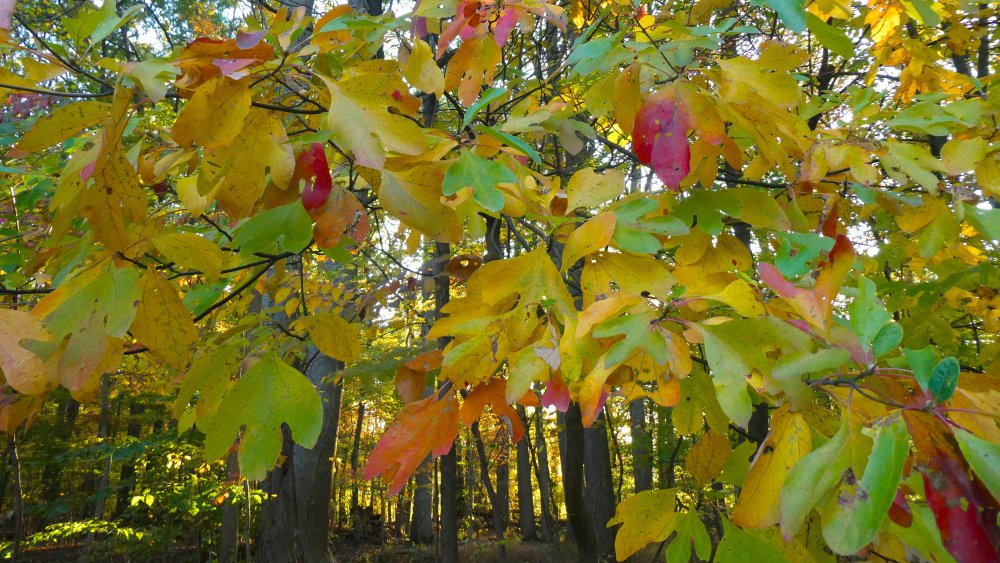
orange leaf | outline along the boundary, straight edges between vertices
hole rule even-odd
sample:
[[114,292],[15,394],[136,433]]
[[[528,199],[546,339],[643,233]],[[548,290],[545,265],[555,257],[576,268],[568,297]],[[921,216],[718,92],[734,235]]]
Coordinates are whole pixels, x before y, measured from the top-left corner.
[[484,407],[489,405],[495,415],[501,418],[507,425],[511,433],[513,442],[517,442],[523,437],[524,427],[519,416],[506,400],[506,381],[501,378],[495,378],[488,382],[477,385],[464,401],[461,408],[461,419],[468,428],[481,417]]
[[180,90],[191,90],[208,80],[220,76],[240,77],[239,72],[249,67],[257,65],[272,59],[275,53],[272,46],[262,41],[242,49],[237,39],[216,40],[207,38],[199,38],[188,44],[181,52],[176,63],[184,73],[175,83]]
[[394,496],[402,490],[408,479],[428,455],[439,456],[448,452],[458,434],[458,405],[453,394],[448,391],[440,400],[437,393],[424,399],[408,404],[390,426],[375,447],[366,464],[365,478],[369,480],[378,475],[390,483],[389,495]]

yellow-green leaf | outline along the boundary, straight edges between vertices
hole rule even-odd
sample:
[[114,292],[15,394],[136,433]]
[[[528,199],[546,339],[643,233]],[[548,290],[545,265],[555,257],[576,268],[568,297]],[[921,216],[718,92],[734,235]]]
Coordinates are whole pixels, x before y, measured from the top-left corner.
[[568,182],[565,188],[568,198],[567,211],[571,212],[576,209],[594,207],[608,202],[623,193],[625,188],[624,175],[619,171],[612,169],[607,170],[600,174],[596,173],[593,168],[586,168],[575,172]]
[[157,236],[152,239],[153,245],[170,261],[185,267],[201,271],[210,279],[218,279],[226,256],[217,245],[206,239],[193,233],[176,232]]
[[360,332],[360,325],[351,323],[344,319],[337,312],[330,312],[311,315],[296,321],[296,325],[304,327],[319,350],[326,355],[346,363],[353,362],[359,358],[361,349]]
[[49,115],[39,118],[28,132],[24,134],[14,147],[17,156],[27,156],[66,140],[86,128],[99,122],[109,116],[111,107],[109,103],[94,101],[84,101],[64,105],[53,109]]
[[615,213],[609,211],[601,213],[590,219],[570,234],[564,250],[561,271],[566,271],[581,258],[597,251],[609,245],[615,230],[616,218]]
[[198,339],[198,333],[190,314],[184,306],[172,284],[153,270],[148,270],[140,281],[142,294],[131,331],[141,343],[148,347],[153,354],[175,369],[183,369],[191,358],[193,345]]

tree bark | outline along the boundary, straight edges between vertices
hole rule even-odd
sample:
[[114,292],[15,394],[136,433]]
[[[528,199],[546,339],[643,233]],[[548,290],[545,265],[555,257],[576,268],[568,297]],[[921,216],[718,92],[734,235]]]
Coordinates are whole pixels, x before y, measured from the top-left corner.
[[591,522],[585,502],[584,493],[584,465],[586,442],[579,403],[570,404],[565,416],[565,440],[560,449],[563,467],[564,495],[568,522],[577,547],[578,559],[581,563],[597,562],[597,545],[593,536]]
[[493,485],[489,472],[488,458],[477,421],[470,427],[475,440],[475,445],[479,456],[480,470],[482,481],[492,508],[492,517],[497,544],[497,562],[502,563],[507,562],[505,546],[501,542],[504,538],[506,527],[506,522],[504,518],[504,511],[498,494]]
[[604,413],[600,413],[590,427],[584,430],[584,473],[585,477],[584,498],[587,505],[597,554],[606,559],[614,559],[614,543],[617,527],[609,528],[605,525],[614,515],[616,504],[607,431],[607,423]]
[[[222,519],[220,528],[219,559],[221,563],[231,563],[237,560],[237,556],[239,516],[239,505],[235,496],[231,492],[224,502],[222,510]],[[226,480],[234,486],[239,480],[238,457],[236,450],[231,450],[226,459]]]
[[645,398],[639,398],[630,402],[629,406],[633,465],[634,492],[639,492],[652,489],[652,458],[651,454],[652,446],[650,434],[646,426]]
[[434,541],[433,533],[432,510],[432,467],[430,455],[421,464],[414,476],[413,510],[410,531],[410,539],[417,544],[430,544]]
[[555,504],[551,489],[551,480],[547,447],[545,436],[545,424],[544,413],[541,408],[535,407],[535,439],[536,465],[535,470],[536,478],[539,484],[542,530],[543,539],[548,542],[554,541],[557,537],[555,518]]
[[352,446],[350,459],[351,475],[351,491],[350,510],[351,524],[353,528],[355,540],[359,539],[361,531],[361,526],[359,510],[359,477],[358,473],[360,441],[363,428],[363,423],[365,411],[365,402],[360,402],[358,408],[356,426]]
[[[114,512],[116,517],[124,513],[131,501],[136,469],[136,458],[129,458],[122,461]],[[127,426],[127,436],[136,439],[140,437],[142,427],[140,417],[145,412],[145,406],[133,397],[129,404],[129,418]]]
[[343,369],[342,363],[320,353],[310,346],[310,361],[304,374],[317,387],[324,405],[324,419],[320,436],[314,449],[306,449],[292,441],[287,425],[282,425],[284,463],[269,472],[262,484],[262,490],[270,496],[261,506],[260,544],[258,559],[275,563],[308,563],[333,560],[328,538],[330,515],[330,504],[332,473],[332,458],[336,448],[343,385],[333,382],[332,373]]
[[[525,436],[516,445],[517,494],[518,498],[518,519],[522,536],[525,541],[537,541],[534,507],[534,498],[531,475],[531,463],[529,445],[529,436]],[[528,423],[523,405],[517,405],[517,413],[527,429]]]

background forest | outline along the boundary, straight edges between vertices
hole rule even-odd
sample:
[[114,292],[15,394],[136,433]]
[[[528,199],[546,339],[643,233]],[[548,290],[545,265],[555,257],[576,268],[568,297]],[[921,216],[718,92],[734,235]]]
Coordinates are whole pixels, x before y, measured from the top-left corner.
[[239,561],[461,560],[1000,561],[1000,251],[1000,163],[997,4],[967,0],[423,0],[351,0],[346,6],[316,0],[0,1],[0,432],[0,557],[18,560]]

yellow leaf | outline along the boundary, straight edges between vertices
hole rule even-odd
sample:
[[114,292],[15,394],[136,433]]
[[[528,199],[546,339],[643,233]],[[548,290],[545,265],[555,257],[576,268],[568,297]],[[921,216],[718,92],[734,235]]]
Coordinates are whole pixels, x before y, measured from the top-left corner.
[[618,314],[623,308],[638,304],[642,299],[639,295],[623,292],[616,292],[603,299],[594,301],[580,314],[575,333],[577,339],[585,338],[590,331],[597,325]]
[[708,483],[718,477],[727,464],[729,458],[732,453],[732,449],[727,438],[710,430],[688,451],[685,461],[685,468],[693,476],[698,487],[703,487]]
[[649,256],[604,252],[599,252],[585,263],[581,279],[585,298],[584,302],[588,304],[610,295],[612,291],[612,282],[622,291],[630,294],[641,295],[645,292],[663,300],[668,299],[675,282],[674,277],[663,263]]
[[602,404],[601,398],[603,394],[606,381],[618,366],[606,367],[606,355],[602,355],[596,362],[593,369],[583,380],[578,393],[583,426],[588,427],[594,422]]
[[201,181],[206,185],[212,186],[213,195],[223,210],[237,218],[248,216],[264,192],[266,176],[281,189],[288,188],[295,165],[295,157],[281,121],[270,111],[255,109],[250,111],[240,125],[239,134],[223,147],[205,155]]
[[408,90],[396,73],[365,73],[337,81],[321,77],[329,89],[331,98],[327,124],[334,142],[343,149],[352,152],[358,165],[380,170],[385,166],[386,150],[409,155],[419,154],[425,150],[424,134],[415,123],[403,116],[409,113],[408,109],[392,96]]
[[625,187],[624,174],[616,170],[610,169],[601,174],[596,173],[593,168],[585,168],[574,173],[567,184],[565,189],[568,198],[567,207],[567,212],[571,212],[576,209],[583,208],[595,207],[608,202],[623,193]]
[[296,324],[300,324],[305,327],[316,346],[323,354],[346,363],[352,362],[360,358],[361,348],[359,325],[350,323],[335,312],[316,314],[298,320]]
[[810,452],[812,444],[812,434],[803,414],[799,412],[791,412],[787,404],[775,411],[772,420],[772,428],[767,438],[758,451],[752,463],[741,493],[733,512],[732,521],[739,526],[745,528],[764,528],[778,523],[780,512],[780,494],[788,473],[798,460]]
[[623,561],[650,543],[664,541],[673,530],[673,524],[676,514],[675,509],[676,497],[673,489],[642,491],[623,500],[616,509],[615,517],[608,521],[608,526],[622,524],[615,537],[615,549],[618,560]]
[[738,279],[730,283],[722,292],[707,296],[706,298],[724,303],[735,309],[737,313],[745,317],[756,317],[764,314],[764,309],[759,292],[754,289],[748,282]]
[[444,89],[444,77],[434,58],[430,46],[422,40],[415,38],[412,52],[404,65],[403,74],[409,83],[423,92],[432,93],[438,96],[442,96]]
[[211,149],[216,149],[227,145],[233,141],[243,128],[244,122],[251,108],[251,96],[248,79],[237,81],[227,77],[220,76],[207,81],[197,89],[192,97],[182,109],[173,126],[172,135],[175,141],[183,148],[189,148],[196,144]]
[[14,147],[13,151],[18,151],[16,156],[9,153],[8,157],[23,157],[39,151],[66,140],[86,128],[97,123],[109,115],[112,106],[108,103],[95,101],[83,101],[54,108],[49,115],[39,118],[31,129],[23,135]]
[[980,137],[961,140],[953,139],[945,143],[940,152],[943,166],[949,175],[956,175],[973,170],[984,158],[989,147],[988,141]]
[[147,217],[147,198],[139,183],[137,174],[122,145],[122,135],[129,121],[131,95],[120,87],[115,94],[111,114],[106,121],[101,137],[101,148],[94,162],[92,177],[94,181],[83,190],[80,197],[80,214],[87,218],[97,239],[116,251],[125,251],[136,242],[135,233],[128,232],[131,223],[144,223]]
[[433,240],[452,243],[460,242],[462,234],[462,225],[455,210],[441,202],[441,186],[444,175],[443,167],[437,162],[409,167],[404,171],[397,172],[383,171],[381,184],[378,190],[380,205],[391,215],[398,218],[403,224],[424,234]]
[[939,199],[932,197],[926,197],[922,205],[916,206],[904,206],[901,214],[896,216],[896,220],[897,224],[904,232],[912,234],[930,224],[935,218],[944,213],[951,213],[946,204]]
[[192,347],[198,339],[198,332],[190,314],[184,306],[173,285],[163,277],[151,269],[144,274],[141,283],[142,294],[131,329],[132,334],[157,357],[175,369],[183,369],[192,355]]
[[152,244],[170,261],[185,267],[201,271],[210,279],[216,279],[220,277],[225,255],[217,245],[206,239],[193,233],[170,233],[158,236],[152,239]]
[[595,252],[609,245],[615,230],[616,216],[612,211],[601,213],[590,219],[570,234],[564,250],[561,271],[566,271],[582,258]]
[[640,73],[641,65],[633,63],[617,76],[614,81],[614,87],[612,91],[613,109],[614,115],[620,129],[627,135],[631,134],[636,115],[642,102],[640,88]]
[[27,395],[36,395],[44,393],[55,385],[55,375],[43,359],[33,349],[22,346],[23,341],[51,342],[52,337],[40,320],[25,312],[7,309],[0,309],[0,369],[8,385],[19,393]]

